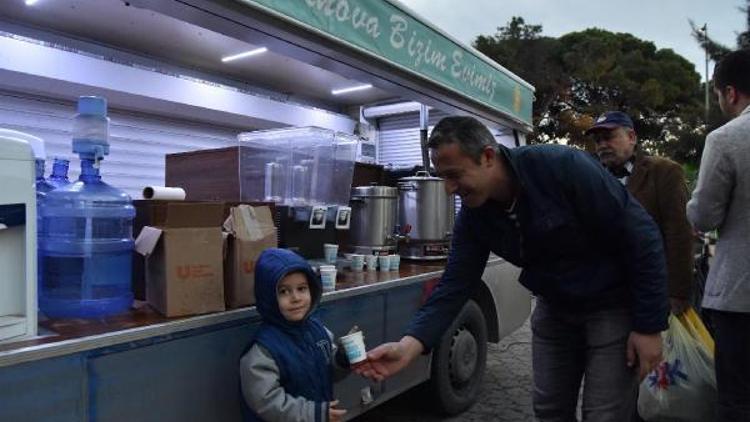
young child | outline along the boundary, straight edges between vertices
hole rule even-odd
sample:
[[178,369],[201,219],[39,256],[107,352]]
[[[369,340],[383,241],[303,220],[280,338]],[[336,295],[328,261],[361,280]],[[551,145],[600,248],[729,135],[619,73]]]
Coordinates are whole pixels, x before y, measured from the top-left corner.
[[263,320],[250,349],[240,360],[240,373],[242,393],[249,410],[249,420],[296,422],[342,421],[346,411],[335,407],[338,402],[333,399],[333,376],[335,349],[332,333],[315,317],[311,315],[319,303],[322,295],[322,286],[319,278],[303,258],[288,250],[271,248],[262,252],[256,264],[255,275],[256,307]]

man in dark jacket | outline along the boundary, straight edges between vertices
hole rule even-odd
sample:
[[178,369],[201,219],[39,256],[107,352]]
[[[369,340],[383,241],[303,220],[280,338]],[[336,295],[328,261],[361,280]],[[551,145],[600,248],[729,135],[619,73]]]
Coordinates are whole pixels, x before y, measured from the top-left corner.
[[629,419],[634,409],[638,381],[661,360],[661,331],[667,327],[666,271],[661,236],[654,222],[619,182],[588,154],[568,147],[547,145],[508,149],[497,144],[488,129],[472,117],[451,117],[441,120],[430,135],[431,160],[446,183],[446,189],[461,196],[463,206],[455,225],[450,256],[444,275],[399,342],[383,344],[368,353],[369,363],[357,371],[379,381],[403,369],[417,356],[433,347],[479,284],[490,251],[523,268],[520,282],[538,297],[532,321],[534,382],[534,410],[538,421],[576,421],[576,405],[582,377],[586,378],[583,396],[584,420],[621,422]]
[[617,111],[604,113],[587,132],[595,141],[597,154],[600,160],[642,205],[658,225],[663,238],[666,257],[668,278],[668,290],[672,312],[678,316],[688,308],[693,291],[693,231],[685,212],[688,197],[687,186],[682,168],[677,163],[665,158],[649,156],[639,149],[637,137],[632,120],[627,114]]

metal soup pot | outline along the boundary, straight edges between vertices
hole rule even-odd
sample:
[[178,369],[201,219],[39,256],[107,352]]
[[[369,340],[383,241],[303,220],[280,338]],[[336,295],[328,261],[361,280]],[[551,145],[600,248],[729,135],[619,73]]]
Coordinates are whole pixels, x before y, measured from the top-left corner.
[[448,242],[453,230],[455,211],[454,196],[446,193],[444,180],[438,177],[434,177],[425,172],[417,172],[416,176],[400,178],[398,183],[399,195],[399,223],[401,227],[411,226],[409,233],[410,242],[422,243],[433,243]]
[[398,212],[398,193],[397,188],[386,186],[360,186],[352,188],[350,205],[352,209],[350,233],[350,244],[355,247],[370,248],[374,250],[395,250],[398,238],[394,235]]

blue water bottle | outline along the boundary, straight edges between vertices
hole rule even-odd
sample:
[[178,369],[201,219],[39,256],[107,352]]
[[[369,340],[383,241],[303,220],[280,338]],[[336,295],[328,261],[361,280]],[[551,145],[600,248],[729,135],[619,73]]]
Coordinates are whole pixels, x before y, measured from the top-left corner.
[[39,297],[39,309],[51,318],[95,318],[121,313],[129,309],[133,299],[131,288],[131,255],[134,243],[132,236],[132,225],[135,214],[131,199],[126,193],[103,182],[99,170],[100,161],[109,153],[107,107],[105,99],[100,97],[80,97],[73,132],[73,152],[79,154],[81,162],[81,173],[78,181],[47,193],[41,202],[40,254],[43,264],[43,274]]
[[47,182],[55,188],[57,188],[69,185],[71,183],[68,178],[69,160],[61,158],[55,157],[53,164],[52,172],[47,180]]

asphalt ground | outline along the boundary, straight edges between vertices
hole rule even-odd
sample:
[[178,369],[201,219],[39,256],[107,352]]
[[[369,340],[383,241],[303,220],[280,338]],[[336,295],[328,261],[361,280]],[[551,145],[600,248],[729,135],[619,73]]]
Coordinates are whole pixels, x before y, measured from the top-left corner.
[[383,404],[363,415],[352,420],[356,422],[372,422],[395,421],[404,422],[467,421],[528,422],[533,420],[531,400],[532,388],[531,335],[528,319],[525,324],[511,335],[503,339],[499,344],[488,344],[487,366],[483,383],[479,398],[471,408],[456,417],[437,414],[430,407],[429,401],[418,388],[405,393]]

